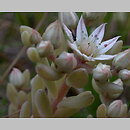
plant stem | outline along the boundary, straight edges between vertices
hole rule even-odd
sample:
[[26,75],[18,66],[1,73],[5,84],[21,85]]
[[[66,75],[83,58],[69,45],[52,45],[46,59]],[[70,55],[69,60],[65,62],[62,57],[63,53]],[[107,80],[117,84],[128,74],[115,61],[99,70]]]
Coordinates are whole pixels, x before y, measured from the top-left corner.
[[61,101],[62,101],[63,97],[64,98],[68,91],[70,87],[68,86],[64,83],[58,93],[58,95],[56,99],[54,101],[52,105],[53,111],[53,113],[56,111],[58,103]]
[[18,61],[23,54],[27,48],[28,47],[24,46],[23,47],[18,54],[11,64],[9,66],[7,69],[4,73],[0,80],[0,83],[2,83],[5,79],[8,74],[12,68]]

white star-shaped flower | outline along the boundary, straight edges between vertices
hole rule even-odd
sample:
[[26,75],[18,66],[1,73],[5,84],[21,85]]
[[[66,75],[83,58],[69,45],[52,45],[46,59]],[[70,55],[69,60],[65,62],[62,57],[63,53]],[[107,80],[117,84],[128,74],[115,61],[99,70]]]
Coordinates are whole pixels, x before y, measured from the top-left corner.
[[75,53],[86,61],[104,60],[109,60],[113,59],[116,55],[106,55],[105,53],[113,47],[113,46],[117,41],[120,36],[115,37],[109,40],[102,42],[103,36],[104,38],[105,26],[107,24],[103,24],[98,27],[94,30],[90,36],[88,36],[88,33],[84,23],[84,22],[82,15],[77,26],[76,34],[76,38],[75,42],[71,31],[67,28],[65,24],[63,24],[63,26],[64,30],[68,37],[69,38],[68,43],[69,46]]

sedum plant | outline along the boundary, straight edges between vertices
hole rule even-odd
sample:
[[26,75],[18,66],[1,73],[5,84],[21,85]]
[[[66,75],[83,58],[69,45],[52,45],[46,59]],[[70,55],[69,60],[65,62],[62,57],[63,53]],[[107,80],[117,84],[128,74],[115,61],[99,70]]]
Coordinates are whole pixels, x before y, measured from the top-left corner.
[[[121,52],[123,43],[123,41],[119,40],[120,36],[115,37],[105,41],[102,40],[105,32],[106,22],[98,27],[89,35],[88,34],[82,15],[79,19],[76,13],[70,12],[60,12],[58,20],[50,24],[42,35],[38,32],[30,27],[24,26],[20,26],[21,38],[24,45],[28,47],[27,52],[27,56],[31,62],[35,63],[35,68],[36,72],[35,76],[31,80],[29,69],[22,72],[15,67],[10,74],[9,78],[9,82],[7,86],[7,96],[10,102],[8,113],[11,117],[30,118],[44,118],[67,117],[71,117],[82,109],[86,109],[94,103],[95,97],[91,91],[85,91],[84,88],[88,81],[90,76],[92,75],[92,80],[91,80],[93,88],[92,88],[99,96],[101,103],[97,108],[97,110],[95,110],[97,118],[125,118],[130,116],[129,111],[129,106],[128,106],[130,97],[129,95],[130,91],[129,86],[130,88],[130,59],[130,49]],[[76,90],[76,94],[68,96],[67,94],[72,88],[75,92]],[[88,113],[88,118],[93,117],[92,113]],[[114,77],[116,77],[116,80],[110,80]]]

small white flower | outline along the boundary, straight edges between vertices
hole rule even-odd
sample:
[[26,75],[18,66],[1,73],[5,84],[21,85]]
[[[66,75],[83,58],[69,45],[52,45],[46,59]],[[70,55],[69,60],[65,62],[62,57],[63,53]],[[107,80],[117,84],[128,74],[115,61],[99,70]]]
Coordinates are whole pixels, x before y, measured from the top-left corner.
[[102,41],[104,34],[105,28],[105,24],[103,24],[98,27],[94,30],[90,36],[88,36],[87,30],[84,23],[82,16],[81,17],[77,26],[76,35],[76,41],[74,41],[72,33],[63,23],[63,26],[64,30],[68,37],[69,38],[68,43],[69,47],[78,55],[84,59],[86,61],[104,60],[109,60],[113,59],[116,55],[105,55],[106,52],[111,49],[116,42],[120,36],[115,37],[109,40],[102,42]]

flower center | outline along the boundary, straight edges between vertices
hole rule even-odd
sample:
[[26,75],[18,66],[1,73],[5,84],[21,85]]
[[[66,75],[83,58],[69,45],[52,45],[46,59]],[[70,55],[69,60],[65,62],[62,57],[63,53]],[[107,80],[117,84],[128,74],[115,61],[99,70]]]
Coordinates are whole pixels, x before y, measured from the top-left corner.
[[95,43],[94,42],[90,42],[85,40],[83,41],[82,42],[79,46],[79,50],[84,54],[88,56],[90,56],[95,57],[98,53],[98,49]]

